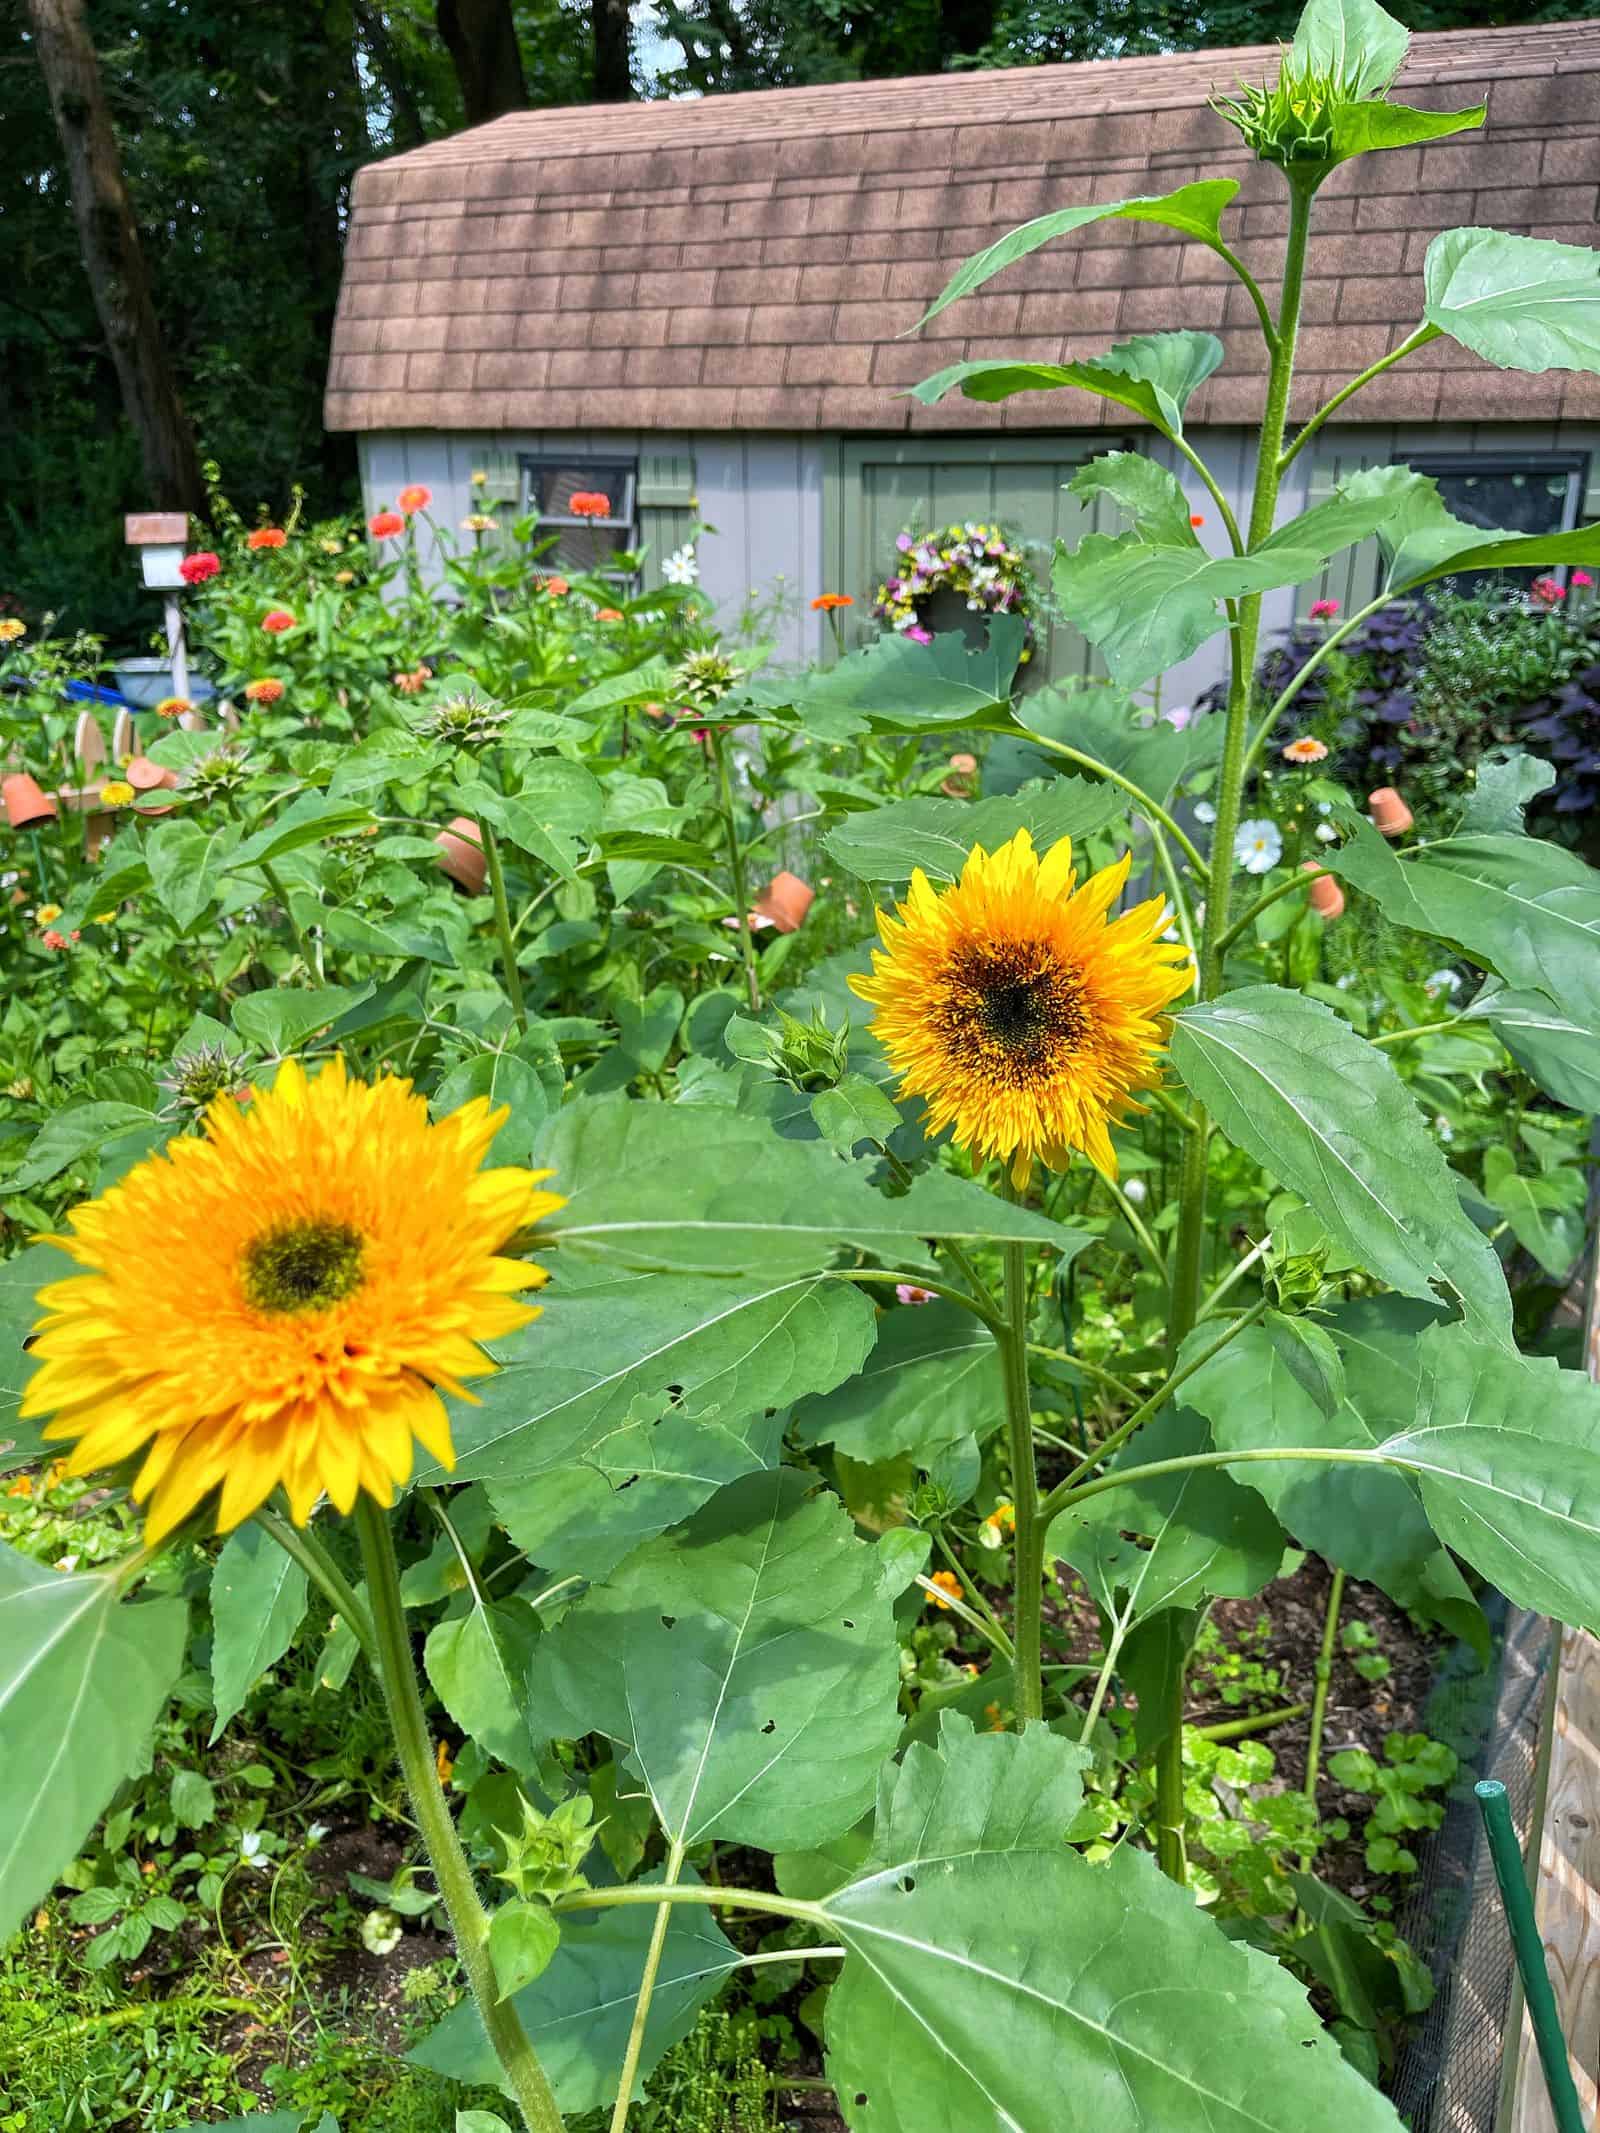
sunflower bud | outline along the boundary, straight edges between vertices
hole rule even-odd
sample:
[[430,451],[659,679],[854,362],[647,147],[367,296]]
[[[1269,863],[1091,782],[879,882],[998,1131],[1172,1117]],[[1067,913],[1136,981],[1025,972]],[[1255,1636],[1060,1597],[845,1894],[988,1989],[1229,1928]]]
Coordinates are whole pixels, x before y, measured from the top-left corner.
[[242,1057],[215,1043],[207,1043],[175,1056],[165,1085],[180,1105],[195,1112],[202,1112],[221,1095],[233,1093],[242,1085],[245,1072]]
[[506,1866],[495,1876],[509,1884],[521,1898],[537,1895],[552,1899],[586,1883],[580,1868],[599,1831],[592,1825],[593,1802],[587,1793],[578,1793],[562,1801],[547,1815],[534,1808],[524,1795],[519,1795],[523,1829],[514,1833],[495,1829],[506,1852]]
[[780,1008],[775,1011],[777,1027],[739,1015],[730,1019],[724,1041],[737,1058],[765,1068],[800,1091],[810,1095],[836,1086],[848,1069],[849,1021],[835,1031],[821,1010],[804,1023]]
[[742,669],[720,652],[709,651],[690,654],[679,665],[673,674],[673,692],[701,709],[715,704],[743,679]]
[[1329,71],[1295,67],[1290,56],[1285,55],[1277,82],[1269,87],[1242,85],[1235,98],[1217,98],[1212,107],[1237,129],[1259,159],[1285,166],[1329,163],[1334,156],[1334,122],[1336,115],[1358,101],[1354,83]]
[[425,738],[461,750],[476,752],[501,741],[512,714],[509,708],[469,690],[439,704],[420,722],[417,729]]
[[250,775],[247,762],[242,753],[225,746],[194,760],[185,774],[184,783],[199,801],[228,800],[241,789]]

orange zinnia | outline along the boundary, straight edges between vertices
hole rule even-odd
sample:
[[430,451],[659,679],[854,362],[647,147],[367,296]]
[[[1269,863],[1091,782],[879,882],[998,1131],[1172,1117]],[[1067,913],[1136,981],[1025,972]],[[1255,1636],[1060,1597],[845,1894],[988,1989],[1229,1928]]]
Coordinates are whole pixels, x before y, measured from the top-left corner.
[[597,519],[609,518],[611,512],[611,502],[609,496],[602,492],[580,491],[573,492],[569,500],[569,510],[572,515]]
[[412,484],[402,489],[397,498],[397,506],[402,513],[411,514],[425,510],[432,501],[432,491],[423,484]]
[[1326,744],[1311,736],[1303,736],[1283,746],[1281,753],[1285,760],[1295,764],[1304,764],[1325,760],[1329,752]]
[[810,604],[813,611],[828,612],[849,607],[855,604],[852,596],[836,593],[825,593],[813,599]]
[[276,635],[292,630],[296,625],[296,616],[286,609],[275,608],[262,617],[261,626],[264,631]]
[[395,536],[405,531],[405,520],[397,511],[383,510],[373,515],[368,522],[368,530],[374,538],[381,539]]
[[247,683],[243,692],[246,700],[253,703],[269,705],[278,702],[284,694],[284,683],[278,679],[269,677]]
[[269,526],[253,530],[247,537],[246,544],[247,548],[253,551],[279,549],[285,546],[287,537],[283,529]]

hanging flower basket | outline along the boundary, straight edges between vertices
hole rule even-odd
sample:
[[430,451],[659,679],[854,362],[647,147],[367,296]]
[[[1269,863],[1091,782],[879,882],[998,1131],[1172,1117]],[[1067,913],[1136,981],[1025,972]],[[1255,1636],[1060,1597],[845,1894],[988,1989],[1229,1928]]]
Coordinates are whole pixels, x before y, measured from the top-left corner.
[[895,541],[899,556],[897,572],[878,587],[872,611],[879,621],[919,643],[932,639],[924,617],[935,597],[950,591],[963,598],[968,609],[978,614],[1014,614],[1022,616],[1027,626],[1021,660],[1025,663],[1033,656],[1035,585],[1022,550],[995,524],[965,521],[922,536],[903,531]]

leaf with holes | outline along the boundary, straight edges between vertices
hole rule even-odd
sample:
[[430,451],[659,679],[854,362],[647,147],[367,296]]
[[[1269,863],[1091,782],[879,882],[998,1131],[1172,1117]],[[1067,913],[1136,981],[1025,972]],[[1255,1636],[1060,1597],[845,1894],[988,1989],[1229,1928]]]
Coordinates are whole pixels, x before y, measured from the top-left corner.
[[870,1802],[880,1766],[898,1739],[898,1649],[891,1599],[882,1588],[876,1549],[855,1537],[848,1516],[806,1475],[786,1470],[750,1476],[725,1488],[687,1524],[639,1549],[572,1608],[541,1642],[529,1683],[533,1708],[562,1717],[573,1732],[607,1735],[642,1777],[669,1838],[690,1846],[714,1838],[776,1850],[812,1846],[850,1827]]
[[1191,502],[1175,475],[1142,452],[1118,451],[1099,455],[1076,473],[1067,486],[1070,493],[1085,499],[1106,495],[1132,520],[1134,531],[1145,541],[1200,548]]
[[0,1937],[7,1936],[45,1895],[85,1840],[119,1784],[142,1763],[150,1735],[182,1663],[188,1612],[176,1598],[123,1604],[112,1572],[64,1576],[0,1546],[0,1736],[6,1747],[0,1762]]
[[965,1437],[986,1437],[1004,1420],[1004,1396],[998,1348],[986,1325],[970,1311],[938,1299],[932,1303],[889,1311],[881,1321],[876,1345],[862,1370],[834,1391],[803,1403],[794,1419],[798,1440],[805,1445],[828,1444],[851,1459],[874,1465],[906,1454],[925,1470],[938,1454]]
[[1399,2133],[1394,2110],[1347,2063],[1291,1977],[1269,1957],[1231,1940],[1145,1856],[1125,1846],[1095,1866],[1066,1846],[1060,1812],[1071,1796],[1073,1749],[1054,1741],[1056,1769],[1042,1728],[1017,1737],[960,1737],[945,1727],[935,1778],[914,1747],[880,1818],[880,1866],[822,1901],[827,1927],[850,1951],[827,2005],[828,2070],[852,2133],[924,2133],[934,2125],[974,2133],[1019,2133],[1053,2121],[1043,2100],[1072,2096],[1074,2117],[1102,2133],[1205,2127],[1208,2133],[1303,2133],[1306,2126],[1339,2125],[1344,2133]]
[[1437,1289],[1456,1299],[1472,1324],[1509,1345],[1511,1307],[1503,1273],[1492,1247],[1462,1211],[1449,1167],[1390,1060],[1321,1003],[1281,988],[1255,985],[1181,1012],[1174,1021],[1172,1064],[1230,1141],[1309,1203],[1328,1231],[1363,1266],[1406,1295],[1432,1301]]

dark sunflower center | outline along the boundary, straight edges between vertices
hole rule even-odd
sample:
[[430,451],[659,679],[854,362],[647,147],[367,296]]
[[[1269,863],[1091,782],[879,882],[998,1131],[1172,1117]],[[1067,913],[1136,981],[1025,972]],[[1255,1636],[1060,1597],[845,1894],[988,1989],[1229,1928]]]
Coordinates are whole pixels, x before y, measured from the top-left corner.
[[274,1313],[297,1313],[324,1309],[349,1297],[362,1286],[365,1241],[353,1227],[329,1220],[310,1220],[279,1227],[255,1239],[243,1254],[243,1282],[247,1297],[255,1308]]
[[1041,943],[1003,942],[971,945],[953,958],[945,974],[944,996],[934,1018],[951,1058],[963,1067],[1012,1087],[1032,1086],[1058,1072],[1089,1035],[1089,1021],[1080,980]]

